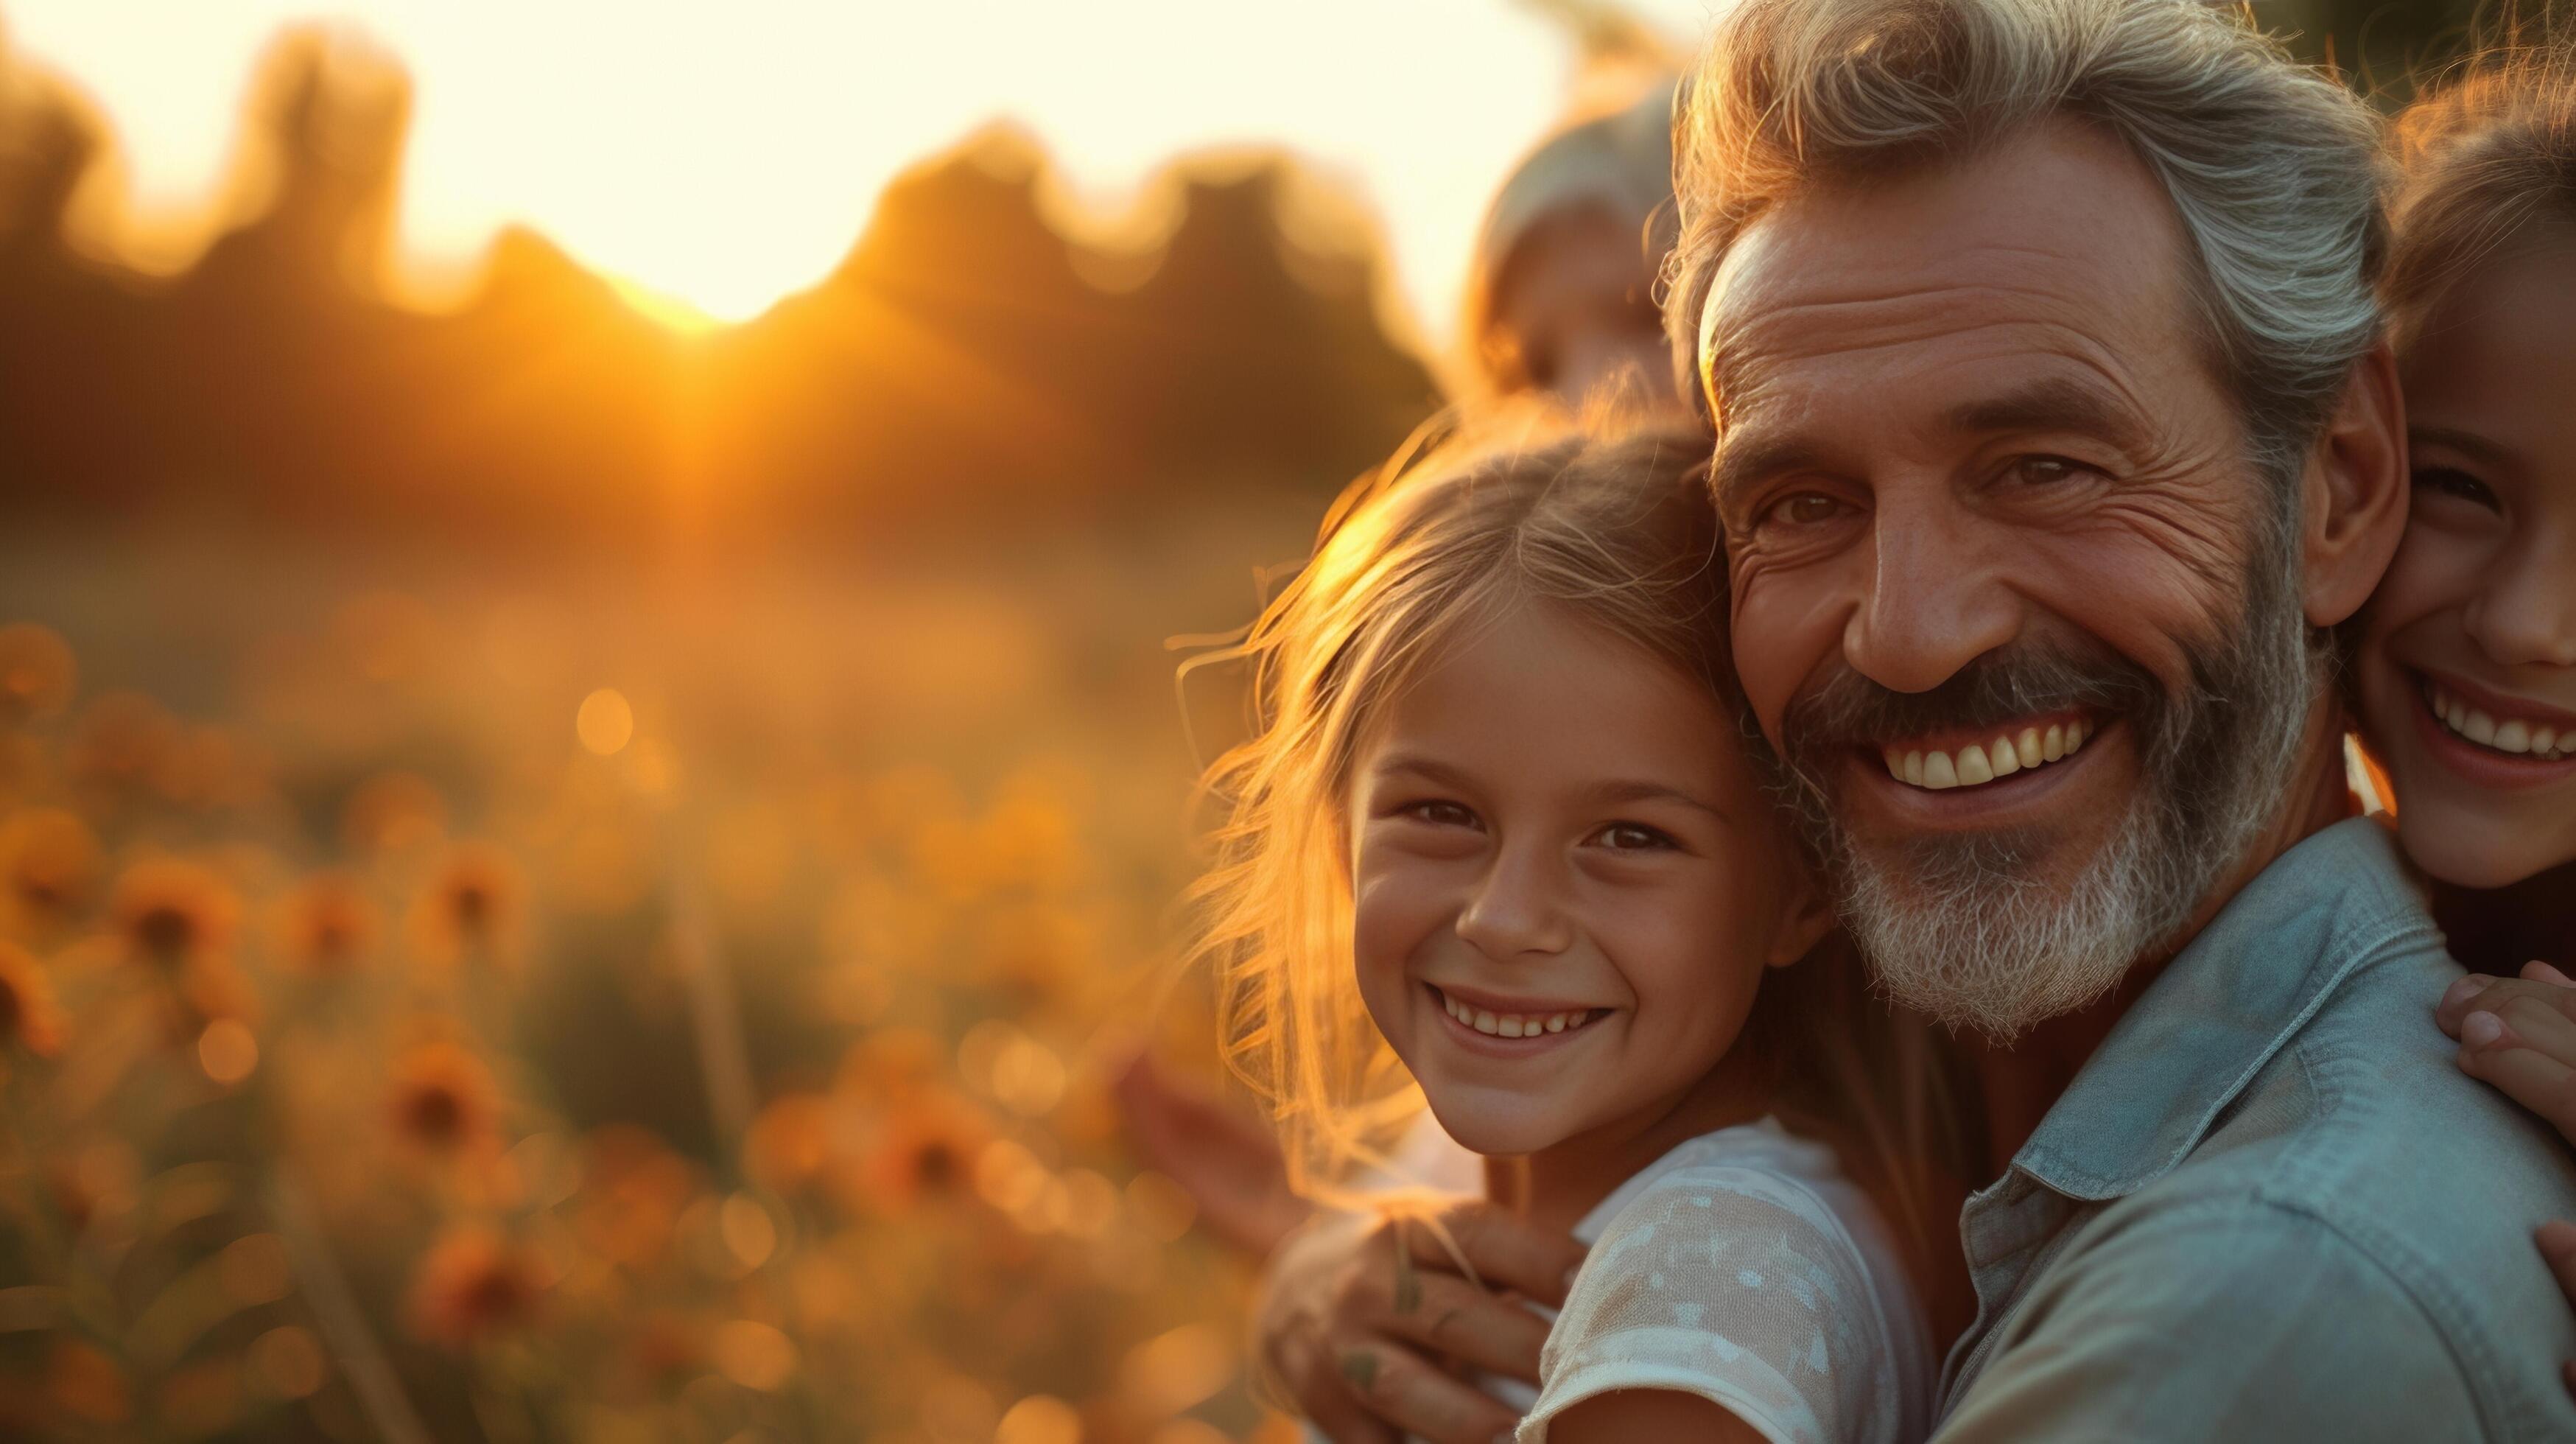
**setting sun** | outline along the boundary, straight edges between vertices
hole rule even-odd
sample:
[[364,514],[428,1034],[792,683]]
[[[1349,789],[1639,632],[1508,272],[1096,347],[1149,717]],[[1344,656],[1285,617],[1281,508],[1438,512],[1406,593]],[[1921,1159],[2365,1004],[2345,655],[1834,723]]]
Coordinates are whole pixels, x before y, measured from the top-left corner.
[[[7,44],[90,95],[119,137],[121,174],[80,213],[91,244],[152,271],[183,268],[218,225],[243,84],[280,25],[324,20],[352,65],[389,57],[414,83],[411,133],[402,176],[395,289],[420,302],[451,295],[499,226],[526,222],[623,287],[650,314],[683,330],[747,318],[829,273],[860,232],[882,187],[902,170],[998,119],[1024,126],[1054,155],[1091,224],[1152,226],[1155,208],[1137,205],[1137,185],[1175,155],[1248,144],[1285,145],[1353,189],[1384,227],[1403,303],[1434,333],[1446,328],[1482,209],[1495,182],[1563,107],[1575,57],[1567,29],[1536,6],[1500,0],[1440,0],[1396,6],[1337,0],[1296,7],[1215,6],[1196,0],[1122,0],[1104,5],[824,3],[752,0],[723,7],[582,0],[0,0]],[[1700,24],[1704,0],[1645,5],[1677,36]]]

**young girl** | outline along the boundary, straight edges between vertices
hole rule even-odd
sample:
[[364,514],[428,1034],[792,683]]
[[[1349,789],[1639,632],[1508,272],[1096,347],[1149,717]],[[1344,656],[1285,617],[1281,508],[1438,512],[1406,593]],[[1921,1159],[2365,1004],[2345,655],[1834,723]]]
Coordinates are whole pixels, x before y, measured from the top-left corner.
[[2456,955],[2474,971],[2510,972],[2532,957],[2576,967],[2576,80],[2564,59],[2528,54],[2483,66],[2411,107],[2396,127],[2403,173],[2388,296],[2407,402],[2415,491],[2408,533],[2364,620],[2354,672],[2366,737],[2393,783],[2396,823],[2410,857],[2438,882],[2436,908]]
[[1232,806],[1203,895],[1239,1066],[1276,1103],[1291,1161],[1311,1189],[1368,1160],[1425,1103],[1449,1135],[1485,1158],[1489,1193],[1594,1245],[1549,1333],[1521,1439],[1909,1440],[1927,1430],[1930,1351],[1897,1238],[1871,1197],[1901,1201],[1914,1157],[1889,1144],[1908,1088],[1890,1060],[1922,1056],[1861,993],[1848,957],[1821,944],[1832,924],[1743,752],[1724,645],[1726,578],[1714,519],[1694,476],[1706,439],[1687,433],[1492,449],[1454,440],[1400,475],[1362,485],[1337,508],[1311,562],[1251,630],[1259,732],[1214,767],[1210,783]]

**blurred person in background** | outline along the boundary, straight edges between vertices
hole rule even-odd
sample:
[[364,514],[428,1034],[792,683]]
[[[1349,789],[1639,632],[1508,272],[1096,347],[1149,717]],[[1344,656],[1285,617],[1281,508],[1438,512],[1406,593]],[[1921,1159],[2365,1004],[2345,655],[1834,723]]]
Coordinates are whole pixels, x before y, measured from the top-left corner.
[[[1499,189],[1481,229],[1461,323],[1462,373],[1453,388],[1466,401],[1540,400],[1573,413],[1601,404],[1643,413],[1684,409],[1653,288],[1677,233],[1671,204],[1673,79],[1659,76],[1631,101],[1558,129],[1517,166]],[[1131,1136],[1146,1161],[1180,1182],[1198,1204],[1200,1220],[1217,1236],[1255,1256],[1264,1256],[1312,1212],[1291,1188],[1271,1129],[1246,1108],[1164,1068],[1144,1052],[1122,1074],[1117,1095]],[[1480,1188],[1477,1160],[1425,1114],[1390,1159],[1382,1183],[1465,1194]]]
[[1679,406],[1654,282],[1676,236],[1671,185],[1673,84],[1667,79],[1615,113],[1567,126],[1537,148],[1507,179],[1492,204],[1480,235],[1460,331],[1471,360],[1467,392],[1478,400],[1542,392],[1575,408],[1609,391],[1627,399]]

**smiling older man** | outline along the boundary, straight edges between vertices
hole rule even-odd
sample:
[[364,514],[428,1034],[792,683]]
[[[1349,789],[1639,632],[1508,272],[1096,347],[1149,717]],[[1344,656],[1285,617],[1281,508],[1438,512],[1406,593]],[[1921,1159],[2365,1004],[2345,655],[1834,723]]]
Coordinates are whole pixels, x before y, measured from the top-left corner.
[[1961,1220],[1981,1312],[1950,1360],[1945,1438],[2542,1438],[2576,1429],[2554,1362],[2576,1339],[2527,1242],[2534,1225],[2576,1203],[2576,1174],[2503,1099],[2450,1079],[2423,1012],[2457,974],[2384,832],[2347,814],[2329,629],[2358,610],[2389,561],[2405,517],[2403,415],[2372,299],[2383,244],[2375,125],[2355,101],[2193,0],[1749,0],[1724,21],[1689,111],[1675,321],[1689,335],[1718,437],[1714,492],[1731,541],[1737,663],[1750,705],[1876,973],[1897,998],[1980,1035],[1991,1138],[2013,1158]]
[[[1669,315],[1696,366],[1717,436],[1714,491],[1731,540],[1737,667],[1775,767],[1884,985],[1976,1039],[1998,1177],[1961,1219],[1979,1313],[1951,1355],[1942,1439],[2534,1438],[2576,1435],[2556,1366],[2576,1332],[2528,1242],[2535,1224],[2576,1209],[2576,1168],[2508,1102],[2459,1076],[2425,1013],[2457,973],[2385,833],[2348,812],[2329,630],[2363,605],[2398,541],[2408,483],[2401,407],[2372,294],[2384,246],[2375,122],[2337,83],[2291,64],[2232,14],[2189,0],[1742,0],[1724,13],[1681,124],[1683,233]],[[1384,1238],[1283,1253],[1263,1326],[1294,1387],[1348,1438],[1374,1437],[1373,1414],[1449,1439],[1495,1423],[1427,1370],[1328,1371],[1334,1359],[1423,1345],[1496,1368],[1527,1344],[1494,1317],[1448,1314],[1428,1339],[1386,1286]],[[1549,1244],[1475,1210],[1457,1220],[1480,1267],[1546,1295]]]

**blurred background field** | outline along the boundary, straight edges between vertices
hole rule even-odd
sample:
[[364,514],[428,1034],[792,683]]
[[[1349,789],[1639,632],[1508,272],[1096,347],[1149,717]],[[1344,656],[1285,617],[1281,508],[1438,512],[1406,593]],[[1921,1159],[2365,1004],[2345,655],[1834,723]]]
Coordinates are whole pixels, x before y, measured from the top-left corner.
[[[842,260],[734,321],[578,258],[531,223],[500,231],[433,305],[386,279],[403,241],[412,78],[403,53],[347,22],[289,26],[264,41],[196,250],[101,220],[130,173],[112,102],[4,28],[24,5],[0,4],[0,1437],[50,1439],[823,1439],[1173,1444],[1294,1436],[1257,1403],[1240,1346],[1249,1265],[1207,1234],[1188,1195],[1124,1143],[1112,1085],[1138,1048],[1214,1079],[1203,997],[1166,986],[1197,755],[1234,713],[1223,675],[1184,697],[1166,640],[1247,621],[1267,567],[1294,561],[1332,492],[1430,413],[1453,374],[1447,307],[1386,250],[1409,175],[1314,163],[1297,132],[1257,142],[1174,127],[1125,231],[1077,225],[1047,136],[1000,115],[947,137],[883,187]],[[1665,62],[1701,10],[1493,2],[1441,21],[1538,35],[1550,68],[1506,159],[1564,107]],[[2387,75],[2440,52],[2465,5],[2256,6]],[[1212,64],[1176,38],[1105,25],[1099,46],[1136,68]],[[1425,61],[1422,124],[1476,77]],[[181,7],[126,2],[138,48]],[[579,57],[558,57],[566,108],[587,103]]]

